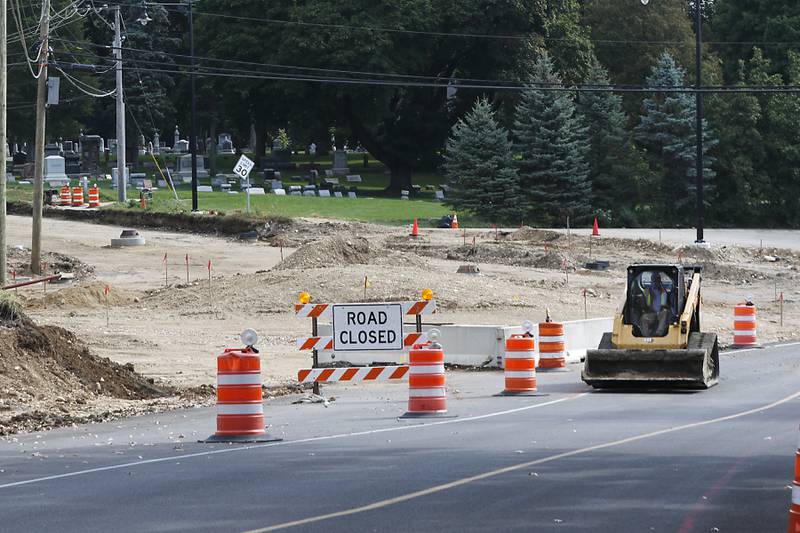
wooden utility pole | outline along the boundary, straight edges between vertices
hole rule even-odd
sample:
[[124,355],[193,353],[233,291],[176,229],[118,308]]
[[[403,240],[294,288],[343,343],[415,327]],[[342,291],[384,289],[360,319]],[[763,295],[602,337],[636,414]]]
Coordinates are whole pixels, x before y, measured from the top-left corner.
[[0,285],[5,285],[7,281],[7,259],[6,226],[7,222],[6,211],[6,159],[8,154],[6,149],[7,141],[7,98],[6,94],[7,84],[7,0],[0,0],[0,166],[2,170],[0,174]]
[[49,22],[50,0],[43,0],[41,13],[40,34],[41,48],[39,52],[39,75],[37,87],[36,118],[34,185],[31,257],[31,271],[35,274],[41,274],[41,241],[43,198],[44,147],[45,143],[46,107],[49,46]]

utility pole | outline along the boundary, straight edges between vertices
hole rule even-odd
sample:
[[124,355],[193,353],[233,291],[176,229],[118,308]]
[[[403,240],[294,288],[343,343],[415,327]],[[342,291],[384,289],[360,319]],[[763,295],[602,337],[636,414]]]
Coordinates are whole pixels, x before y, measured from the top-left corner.
[[43,196],[43,177],[46,116],[46,105],[49,47],[49,22],[50,0],[43,0],[42,4],[40,34],[41,47],[38,58],[40,66],[37,88],[35,149],[34,154],[35,159],[34,174],[34,189],[32,223],[31,270],[33,274],[41,274],[41,243]]
[[696,244],[704,244],[704,179],[703,172],[704,168],[703,155],[703,95],[700,90],[702,83],[702,33],[701,0],[694,0],[695,4],[696,66],[696,177],[696,209],[697,213]]
[[117,145],[117,175],[118,201],[124,204],[127,200],[127,181],[125,173],[126,169],[126,151],[125,108],[123,86],[122,53],[121,20],[120,5],[114,6],[115,17],[114,28],[115,32],[114,45],[114,56],[116,60],[116,123]]
[[190,52],[190,76],[191,98],[191,120],[189,145],[191,156],[191,165],[192,211],[198,211],[198,187],[197,164],[197,142],[196,121],[196,99],[194,41],[193,26],[193,0],[188,0],[188,21]]
[[0,167],[2,171],[0,175],[0,286],[7,283],[7,260],[6,227],[7,216],[6,209],[6,159],[8,154],[6,150],[7,138],[7,98],[6,94],[7,84],[7,0],[0,0]]

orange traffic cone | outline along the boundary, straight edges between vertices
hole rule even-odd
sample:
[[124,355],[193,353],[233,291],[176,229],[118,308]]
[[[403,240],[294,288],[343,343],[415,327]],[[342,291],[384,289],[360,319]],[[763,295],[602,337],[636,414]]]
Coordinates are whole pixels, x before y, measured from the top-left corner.
[[453,217],[451,223],[451,229],[458,229],[459,227],[457,216],[456,212],[455,214],[454,212]]
[[598,223],[597,216],[596,218],[595,216],[593,225],[592,236],[600,236],[599,228]]
[[410,235],[410,236],[414,237],[418,237],[419,235],[419,231],[417,218],[414,218],[412,227],[412,231]]

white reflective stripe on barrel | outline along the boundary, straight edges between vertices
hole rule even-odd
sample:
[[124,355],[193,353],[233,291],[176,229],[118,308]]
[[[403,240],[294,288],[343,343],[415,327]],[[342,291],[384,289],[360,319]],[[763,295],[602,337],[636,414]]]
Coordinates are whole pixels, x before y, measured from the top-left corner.
[[536,376],[535,370],[521,371],[513,371],[505,370],[505,378],[535,378]]
[[541,337],[540,335],[540,346],[542,342],[543,343],[550,343],[563,342],[565,341],[565,337],[564,335],[556,336],[546,336],[542,335]]
[[263,405],[260,401],[256,403],[246,404],[239,403],[233,404],[217,403],[217,415],[250,415],[263,414]]
[[505,359],[534,359],[535,355],[535,352],[531,350],[532,351],[515,351],[511,352],[507,351],[505,353]]
[[412,363],[408,372],[412,375],[427,374],[444,374],[445,372],[444,365],[442,364],[420,365]]
[[445,387],[427,388],[419,388],[409,387],[409,397],[445,397]]
[[792,488],[792,504],[796,505],[800,505],[800,486],[799,486],[795,484]]
[[756,322],[756,316],[754,315],[735,315],[734,317],[734,321],[737,322]]
[[232,385],[248,385],[261,384],[261,378],[260,373],[256,373],[252,374],[218,374],[217,378],[217,382],[219,386]]
[[558,352],[556,353],[541,353],[540,355],[540,359],[562,358],[564,357],[564,352]]

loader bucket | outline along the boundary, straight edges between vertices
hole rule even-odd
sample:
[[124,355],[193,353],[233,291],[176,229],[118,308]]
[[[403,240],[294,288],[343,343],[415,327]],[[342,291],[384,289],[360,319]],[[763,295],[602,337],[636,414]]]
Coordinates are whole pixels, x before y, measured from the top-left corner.
[[596,388],[628,387],[633,388],[707,389],[718,383],[719,371],[719,358],[716,334],[693,334],[686,349],[641,350],[637,349],[604,348],[587,351],[582,377],[583,381]]

